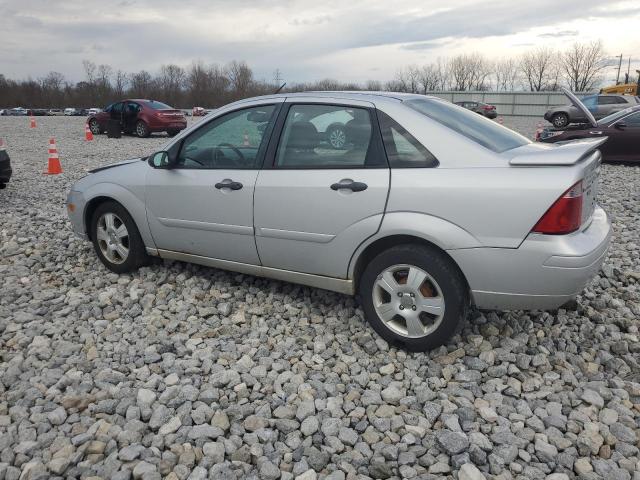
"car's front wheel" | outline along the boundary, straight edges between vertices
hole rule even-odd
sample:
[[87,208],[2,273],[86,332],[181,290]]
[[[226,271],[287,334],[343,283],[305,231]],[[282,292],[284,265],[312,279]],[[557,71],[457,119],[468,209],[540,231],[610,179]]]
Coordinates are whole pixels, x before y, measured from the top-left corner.
[[167,134],[169,137],[173,137],[177,135],[180,131],[181,130],[177,130],[173,129],[174,130],[169,130],[168,129]]
[[557,113],[553,115],[552,120],[552,124],[557,128],[562,128],[569,124],[569,118],[567,114],[565,113]]
[[444,344],[456,331],[461,323],[466,317],[469,304],[469,293],[465,280],[457,267],[446,255],[434,248],[420,245],[407,244],[394,247],[379,254],[367,265],[360,280],[359,291],[365,315],[370,324],[378,334],[391,344],[412,351],[426,351]]
[[91,119],[89,122],[89,127],[93,135],[97,135],[102,133],[101,127],[96,119]]
[[150,135],[150,131],[147,125],[144,121],[140,120],[136,123],[135,128],[135,132],[137,136],[141,138],[145,138],[149,136]]
[[139,232],[132,218],[123,206],[116,202],[110,201],[101,204],[97,207],[92,217],[91,228],[91,235],[96,253],[103,264],[110,270],[116,273],[123,273],[132,271],[148,263],[149,258]]

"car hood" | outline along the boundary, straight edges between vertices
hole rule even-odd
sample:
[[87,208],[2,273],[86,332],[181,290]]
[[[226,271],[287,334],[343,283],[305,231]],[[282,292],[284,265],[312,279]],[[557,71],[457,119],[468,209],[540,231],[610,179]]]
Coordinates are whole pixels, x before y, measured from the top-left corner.
[[89,169],[89,173],[96,173],[104,170],[113,168],[125,165],[139,161],[147,160],[145,159],[148,157],[141,157],[137,158],[129,159],[114,163],[110,164],[90,170]]
[[571,100],[572,104],[582,112],[585,116],[589,122],[594,128],[598,127],[597,121],[595,119],[593,115],[588,109],[571,91],[564,87],[561,87],[562,92]]

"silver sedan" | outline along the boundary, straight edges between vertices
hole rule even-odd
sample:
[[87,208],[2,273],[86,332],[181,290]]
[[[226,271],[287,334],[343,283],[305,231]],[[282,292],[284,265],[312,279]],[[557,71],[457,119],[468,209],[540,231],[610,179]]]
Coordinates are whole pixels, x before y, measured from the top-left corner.
[[553,309],[573,298],[599,269],[607,250],[611,232],[610,220],[596,202],[602,139],[557,145],[534,144],[510,130],[465,109],[436,98],[392,93],[327,92],[265,96],[240,101],[217,110],[148,157],[96,169],[73,185],[67,200],[69,216],[76,234],[93,242],[97,256],[108,269],[119,273],[132,271],[157,256],[358,295],[367,320],[384,339],[409,350],[423,351],[445,343],[464,319],[470,305],[485,309]]

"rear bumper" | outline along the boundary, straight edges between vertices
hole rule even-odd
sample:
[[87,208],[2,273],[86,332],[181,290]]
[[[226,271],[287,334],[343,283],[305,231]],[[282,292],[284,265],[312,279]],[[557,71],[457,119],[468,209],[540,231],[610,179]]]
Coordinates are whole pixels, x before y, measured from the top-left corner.
[[181,130],[186,129],[187,125],[186,121],[182,122],[181,121],[173,122],[167,122],[163,121],[159,122],[157,121],[151,122],[151,120],[148,124],[149,130],[152,132],[160,132],[172,130]]
[[590,224],[586,229],[572,234],[559,236],[532,234],[516,249],[494,248],[481,248],[454,250],[448,252],[461,268],[471,288],[474,302],[478,308],[503,310],[518,309],[551,309],[559,307],[579,294],[591,278],[599,271],[607,252],[612,231],[610,221],[604,210],[597,206]]

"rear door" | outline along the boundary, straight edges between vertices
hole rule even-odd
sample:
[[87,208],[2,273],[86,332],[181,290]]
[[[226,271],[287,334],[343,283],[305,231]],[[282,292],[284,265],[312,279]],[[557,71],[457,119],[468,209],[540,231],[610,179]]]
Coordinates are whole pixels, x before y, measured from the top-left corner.
[[[279,117],[274,140],[269,148],[264,167],[258,177],[255,193],[254,221],[258,253],[263,266],[346,279],[350,258],[360,243],[377,231],[382,220],[389,188],[390,175],[373,105],[367,102],[353,101],[343,104],[334,99],[305,98],[303,103],[288,100]],[[328,131],[321,131],[316,124],[322,123],[329,125],[341,122],[345,118],[351,118],[344,125],[345,141],[337,146],[331,144]]]

